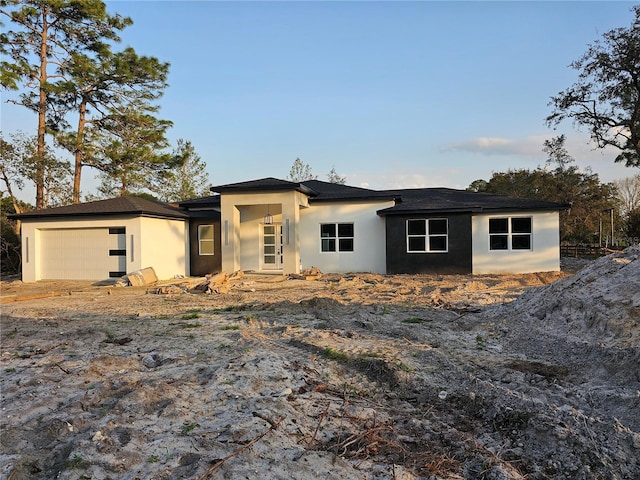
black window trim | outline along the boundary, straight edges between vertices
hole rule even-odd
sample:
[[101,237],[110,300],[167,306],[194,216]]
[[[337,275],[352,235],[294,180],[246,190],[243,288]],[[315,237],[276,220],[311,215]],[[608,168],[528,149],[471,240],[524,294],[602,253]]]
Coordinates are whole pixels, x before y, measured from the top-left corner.
[[[340,222],[322,222],[319,224],[320,228],[320,254],[335,253],[355,253],[355,222],[342,221]],[[340,236],[340,227],[345,225],[351,226],[351,236]],[[333,236],[323,236],[323,226],[330,226],[333,225]],[[326,240],[330,241],[333,240],[333,249],[329,250],[330,249],[325,250],[323,247]],[[341,240],[350,240],[351,249],[341,249],[341,246],[346,242],[341,242]]]
[[[489,239],[488,248],[490,252],[511,251],[533,251],[533,215],[515,215],[513,216],[509,216],[489,217],[488,231]],[[491,220],[507,220],[507,231],[503,232],[491,233]],[[513,220],[523,220],[525,219],[529,221],[529,232],[513,232]],[[528,237],[528,248],[513,248],[513,237]],[[492,237],[506,237],[506,248],[492,248]]]

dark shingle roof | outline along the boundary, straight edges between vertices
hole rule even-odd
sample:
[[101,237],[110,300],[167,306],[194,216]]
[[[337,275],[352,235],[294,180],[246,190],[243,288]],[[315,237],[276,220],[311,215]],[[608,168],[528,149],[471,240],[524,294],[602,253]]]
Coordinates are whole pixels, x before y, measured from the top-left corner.
[[315,196],[316,192],[312,191],[302,183],[286,181],[271,177],[249,181],[229,184],[211,187],[211,192],[225,193],[229,193],[251,191],[279,191],[296,190],[311,196]]
[[530,210],[528,211],[560,210],[569,208],[568,204],[539,200],[507,197],[490,194],[443,188],[423,188],[391,191],[396,193],[402,200],[395,206],[380,210],[376,213],[382,216],[386,215],[401,214],[446,213],[459,212],[474,213],[487,212],[504,212]]
[[379,191],[333,183],[316,180],[309,180],[301,183],[318,193],[316,197],[310,199],[311,203],[326,201],[353,200],[393,200],[398,196],[396,193],[388,191]]
[[[255,180],[211,187],[211,191],[222,193],[297,190],[309,196],[311,202],[365,199],[395,199],[395,194],[388,191],[379,191],[316,180],[308,180],[301,182],[295,182],[269,177]],[[187,206],[183,201],[181,205]]]
[[115,198],[65,206],[31,211],[12,215],[12,218],[20,219],[47,218],[73,216],[96,216],[131,215],[162,218],[187,219],[188,215],[180,209],[167,204],[153,201],[138,197],[124,196]]
[[180,207],[189,208],[203,208],[207,207],[214,208],[220,207],[221,204],[220,199],[220,195],[212,195],[214,196],[209,196],[178,202]]
[[[379,215],[418,213],[455,212],[513,211],[520,210],[556,210],[569,208],[566,204],[537,200],[506,197],[489,194],[444,188],[428,188],[389,190],[381,191],[315,180],[308,180],[298,183],[269,177],[261,179],[212,187],[212,191],[222,193],[296,190],[308,195],[310,203],[363,200],[396,200],[396,206],[377,211]],[[197,202],[207,203],[205,199],[195,199],[193,203],[183,202],[179,205],[189,208],[195,207]]]

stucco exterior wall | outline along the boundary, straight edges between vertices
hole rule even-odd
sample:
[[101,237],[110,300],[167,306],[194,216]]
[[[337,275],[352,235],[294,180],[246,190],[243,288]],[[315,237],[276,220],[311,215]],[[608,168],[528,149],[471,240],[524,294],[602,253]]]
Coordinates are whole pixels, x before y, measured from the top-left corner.
[[[473,274],[501,273],[528,273],[560,270],[559,223],[559,212],[533,212],[485,215],[474,215],[472,219],[472,226]],[[532,217],[532,240],[531,250],[489,250],[489,218],[506,218],[509,217]]]
[[285,192],[231,193],[224,193],[221,197],[221,213],[222,271],[231,272],[241,269],[259,271],[262,267],[260,260],[260,246],[261,226],[269,204],[269,213],[273,215],[274,224],[281,223],[286,230],[285,238],[282,246],[284,263],[282,267],[283,273],[297,273],[299,268],[299,231],[300,209],[308,206],[308,201],[306,196],[296,191],[283,191]]
[[159,279],[170,279],[177,275],[189,275],[188,248],[188,223],[184,221],[143,217],[139,219],[140,233],[137,238],[140,247],[134,251],[134,258],[139,257],[141,268],[153,267]]
[[[150,266],[154,268],[159,278],[170,278],[177,274],[188,275],[185,265],[187,238],[187,222],[182,220],[171,220],[135,217],[113,217],[67,220],[61,218],[35,221],[22,221],[22,278],[26,283],[43,279],[41,267],[43,255],[50,254],[44,251],[42,240],[42,231],[47,230],[74,229],[81,237],[83,229],[122,227],[126,229],[125,245],[126,251],[126,273]],[[103,280],[107,278],[106,274],[103,278],[91,278],[91,280]],[[143,248],[149,249],[143,256]]]
[[[315,266],[324,272],[340,273],[357,272],[386,273],[386,261],[385,220],[376,214],[377,210],[393,206],[393,201],[369,202],[336,202],[311,204],[310,208],[301,211],[300,222],[300,256],[302,268]],[[354,252],[321,252],[320,225],[323,223],[354,223]]]
[[[240,213],[240,248],[241,252],[240,261],[243,269],[259,271],[261,269],[260,254],[260,243],[261,227],[264,221],[264,217],[267,213],[266,205],[252,205],[241,207]],[[274,224],[282,223],[282,214],[276,212],[275,204],[270,207],[269,212],[273,217]],[[280,204],[276,209],[280,212]]]

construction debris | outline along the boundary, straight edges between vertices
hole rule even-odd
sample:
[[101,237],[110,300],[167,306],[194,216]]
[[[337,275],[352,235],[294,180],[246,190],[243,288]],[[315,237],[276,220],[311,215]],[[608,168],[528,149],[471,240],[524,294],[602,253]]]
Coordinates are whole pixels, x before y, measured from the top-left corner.
[[[230,279],[232,289],[228,295],[186,294],[188,285],[210,284],[213,277],[177,278],[144,288],[115,289],[71,282],[38,282],[16,286],[2,280],[2,295],[24,296],[73,290],[73,294],[0,305],[2,420],[1,478],[167,478],[274,478],[368,480],[395,479],[640,479],[640,412],[638,408],[640,350],[640,249],[589,262],[570,276],[560,272],[511,275],[424,275],[324,274],[320,281],[287,281],[288,275],[247,274],[243,279]],[[184,292],[169,299],[143,292],[172,285]]]
[[151,292],[149,293],[160,294],[168,295],[175,294],[181,294],[185,292],[185,290],[178,285],[165,285],[167,286],[162,286],[155,289]]
[[152,266],[137,271],[131,272],[121,278],[116,284],[118,286],[140,286],[152,284],[157,282],[158,278]]
[[206,277],[206,280],[189,289],[189,293],[225,294],[230,292],[230,285],[229,276],[226,272],[221,273]]
[[300,274],[289,274],[288,277],[289,279],[306,280],[310,281],[320,279],[323,275],[322,271],[318,268],[314,266],[310,267],[312,268],[305,269],[300,272]]

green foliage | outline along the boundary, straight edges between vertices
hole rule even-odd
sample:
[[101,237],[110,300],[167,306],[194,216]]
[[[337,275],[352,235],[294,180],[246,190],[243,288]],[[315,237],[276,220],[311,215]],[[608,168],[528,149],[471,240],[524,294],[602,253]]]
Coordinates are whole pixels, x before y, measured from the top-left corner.
[[403,323],[416,324],[424,323],[424,321],[422,318],[416,317],[412,317],[402,320]]
[[323,351],[323,355],[327,358],[338,361],[345,361],[349,359],[348,355],[342,352],[336,350],[330,347],[326,347]]
[[[21,266],[21,243],[18,234],[20,228],[18,222],[9,219],[7,215],[20,212],[20,204],[14,193],[14,187],[21,188],[24,184],[24,165],[13,144],[4,140],[0,134],[0,173],[1,179],[4,184],[4,190],[0,191],[0,275],[5,276],[19,273]],[[6,190],[9,196],[4,196]]]
[[[103,130],[107,130],[114,125],[108,120],[114,111],[131,111],[130,105],[134,105],[142,111],[153,112],[158,110],[149,103],[160,97],[167,85],[166,81],[169,65],[151,57],[139,56],[130,46],[121,52],[112,53],[110,46],[105,45],[97,52],[75,52],[61,70],[66,78],[61,84],[60,93],[53,100],[60,111],[77,113],[77,125],[75,130],[68,130],[69,125],[63,117],[52,128],[55,132],[56,142],[75,156],[73,202],[78,202],[80,198],[81,169],[86,165],[93,166],[91,160],[101,152],[97,147],[96,142]],[[124,115],[119,122],[130,119]]]
[[186,434],[194,430],[198,425],[199,424],[194,423],[190,423],[185,425],[184,425],[181,430],[183,434]]
[[335,168],[335,166],[332,166],[332,168],[330,172],[329,172],[327,176],[330,183],[341,184],[343,184],[342,185],[346,183],[346,177],[343,177],[338,174]]
[[55,100],[65,92],[64,67],[77,52],[99,52],[105,49],[106,42],[119,40],[117,32],[131,23],[131,19],[108,15],[103,1],[91,0],[69,2],[64,0],[6,0],[0,3],[0,14],[10,19],[8,29],[2,33],[1,46],[3,55],[0,64],[0,84],[7,90],[24,90],[15,101],[38,115],[34,177],[36,188],[36,208],[42,208],[46,205],[44,191],[46,178],[44,162],[45,158],[47,126],[57,125],[65,117],[64,103]]
[[624,228],[624,232],[627,238],[627,243],[634,244],[640,243],[640,207],[630,211],[625,221]]
[[121,196],[153,189],[153,179],[161,172],[171,167],[172,156],[162,151],[169,145],[165,135],[172,122],[158,119],[149,112],[154,108],[148,105],[130,105],[120,111],[112,112],[101,121],[102,130],[95,132],[94,142],[95,155],[85,163],[99,170],[102,183],[98,190],[104,197]]
[[571,67],[579,72],[577,81],[567,89],[552,97],[550,103],[554,111],[545,119],[548,125],[556,126],[565,119],[571,119],[575,124],[588,128],[592,139],[601,149],[610,146],[621,151],[614,161],[624,163],[629,167],[640,166],[640,66],[640,6],[635,6],[632,10],[636,17],[629,28],[616,28],[608,32],[589,46],[585,54],[577,60],[571,63]]
[[487,190],[487,181],[482,179],[477,179],[472,182],[466,190],[468,191],[475,192],[486,192]]
[[229,324],[231,325],[225,325],[221,327],[221,330],[226,331],[236,330],[240,330],[242,328],[238,325],[234,324]]
[[24,187],[24,181],[27,176],[27,165],[29,157],[23,149],[28,143],[24,134],[18,133],[12,135],[10,141],[4,139],[0,131],[0,173],[6,192],[10,195],[12,199],[16,199],[13,192],[14,188],[21,189]]
[[154,195],[147,192],[135,192],[137,193],[132,193],[131,196],[135,197],[142,198],[153,201],[159,201],[159,199],[155,196]]
[[67,461],[67,467],[70,469],[80,469],[82,470],[87,469],[90,465],[88,461],[84,459],[79,455],[75,454],[72,458]]
[[510,170],[506,172],[495,172],[489,181],[477,180],[467,189],[488,193],[519,198],[526,198],[557,202],[570,205],[569,209],[560,212],[560,233],[561,241],[567,243],[583,243],[590,244],[597,243],[601,219],[605,210],[614,207],[615,187],[611,184],[601,184],[598,175],[588,171],[581,171],[575,166],[566,166],[573,161],[564,148],[564,135],[545,143],[545,151],[550,155],[546,165],[557,164],[557,168],[551,170],[540,168],[533,170],[526,169]]
[[179,139],[177,145],[172,154],[172,165],[169,169],[161,171],[158,177],[157,182],[154,186],[154,190],[160,194],[163,201],[168,202],[176,202],[210,195],[208,174],[206,171],[206,164],[197,153],[190,141]]
[[[29,175],[22,175],[36,184],[36,208],[80,201],[81,170],[86,165],[100,170],[102,182],[99,193],[102,197],[153,191],[154,179],[174,164],[171,154],[162,152],[168,145],[165,133],[172,123],[155,117],[158,107],[152,103],[161,96],[167,85],[168,65],[153,57],[139,56],[131,46],[119,52],[112,51],[112,46],[119,41],[119,32],[131,24],[131,19],[107,13],[105,2],[98,0],[71,2],[60,0],[5,0],[0,3],[0,13],[9,19],[7,31],[2,34],[0,48],[3,54],[0,72],[0,81],[5,90],[23,90],[15,101],[38,114],[38,127]],[[68,162],[58,162],[54,167],[49,163],[46,143],[46,133],[52,134],[58,144],[74,156],[73,177]],[[46,56],[39,55],[44,47],[48,51]]]
[[318,177],[312,173],[311,166],[301,161],[300,158],[296,158],[290,170],[289,174],[287,178],[293,182],[303,182],[309,180],[314,180]]
[[560,171],[564,171],[570,163],[574,163],[574,160],[565,148],[565,144],[566,138],[564,134],[544,141],[542,150],[548,154],[547,165],[551,166],[556,165],[556,168]]
[[20,254],[20,237],[16,232],[15,220],[9,220],[6,214],[15,213],[10,197],[2,197],[0,201],[0,274],[3,278],[8,275],[14,275],[20,272],[22,258]]
[[406,373],[412,373],[416,370],[414,369],[399,359],[395,359],[394,365],[397,369]]
[[[59,159],[49,147],[45,148],[43,157],[38,157],[37,150],[37,138],[29,136],[22,132],[12,133],[7,141],[0,132],[0,182],[4,187],[1,193],[7,192],[13,203],[13,213],[20,213],[25,210],[16,196],[16,189],[21,190],[27,182],[36,185],[39,177],[42,182],[42,206],[47,207],[70,204],[70,188],[71,171],[68,163]],[[32,206],[25,209],[32,210]]]

